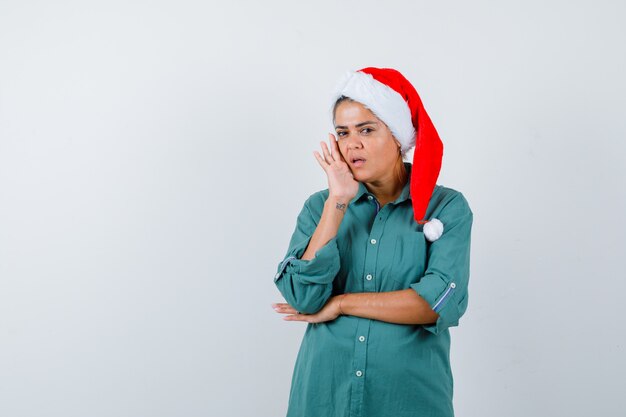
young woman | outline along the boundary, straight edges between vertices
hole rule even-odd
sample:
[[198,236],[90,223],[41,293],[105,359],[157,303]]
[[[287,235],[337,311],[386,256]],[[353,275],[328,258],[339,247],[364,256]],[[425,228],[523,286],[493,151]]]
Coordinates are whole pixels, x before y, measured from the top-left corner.
[[[322,154],[313,152],[328,178],[328,188],[310,195],[301,211],[285,257],[278,267],[274,281],[287,302],[272,305],[287,321],[303,321],[308,323],[296,361],[289,399],[287,417],[384,417],[453,416],[453,380],[449,358],[450,340],[449,327],[457,325],[467,306],[472,212],[462,193],[436,183],[441,164],[443,146],[413,86],[399,72],[392,69],[366,68],[347,74],[339,85],[333,109],[335,135],[329,135],[330,149],[321,141]],[[414,146],[413,163],[404,162],[405,153]]]

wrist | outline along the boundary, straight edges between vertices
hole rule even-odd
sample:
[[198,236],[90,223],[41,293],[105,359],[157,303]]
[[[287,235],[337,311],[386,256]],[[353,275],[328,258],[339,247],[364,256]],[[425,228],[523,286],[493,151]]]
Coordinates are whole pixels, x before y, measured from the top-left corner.
[[342,303],[343,299],[348,295],[346,294],[345,293],[338,296],[338,303],[339,315],[345,315],[345,314],[342,308]]
[[325,203],[327,207],[335,211],[340,211],[344,213],[349,205],[350,199],[345,197],[333,196],[329,196]]

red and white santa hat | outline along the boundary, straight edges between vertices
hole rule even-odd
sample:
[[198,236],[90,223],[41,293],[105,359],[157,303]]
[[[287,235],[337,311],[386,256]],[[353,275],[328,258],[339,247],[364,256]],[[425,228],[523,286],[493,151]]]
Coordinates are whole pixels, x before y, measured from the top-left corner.
[[443,224],[437,219],[426,220],[424,217],[440,171],[443,153],[443,145],[436,130],[429,117],[415,88],[401,73],[394,69],[369,67],[346,73],[335,89],[333,103],[341,96],[348,97],[364,105],[386,124],[394,136],[401,144],[402,153],[415,146],[412,168],[410,189],[415,220],[424,226],[424,233],[429,242],[439,238],[443,232]]

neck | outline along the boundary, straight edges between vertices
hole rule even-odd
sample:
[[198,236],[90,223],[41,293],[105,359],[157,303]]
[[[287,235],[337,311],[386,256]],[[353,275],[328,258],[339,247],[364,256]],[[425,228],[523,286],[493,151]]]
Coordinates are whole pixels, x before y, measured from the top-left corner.
[[407,181],[408,176],[402,158],[399,156],[393,168],[386,177],[380,180],[369,183],[365,183],[366,188],[374,195],[382,207],[389,202],[395,201],[401,193],[403,188]]

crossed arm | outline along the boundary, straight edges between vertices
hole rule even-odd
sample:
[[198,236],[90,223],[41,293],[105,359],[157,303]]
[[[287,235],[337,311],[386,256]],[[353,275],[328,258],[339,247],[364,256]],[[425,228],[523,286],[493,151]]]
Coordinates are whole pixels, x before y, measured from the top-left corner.
[[389,292],[357,293],[348,293],[331,297],[322,309],[314,314],[300,314],[287,303],[277,303],[271,304],[277,313],[288,314],[282,318],[288,321],[303,321],[311,323],[317,323],[334,320],[340,315],[349,315],[389,322],[399,324],[429,324],[437,322],[438,314],[432,310],[429,304],[414,290],[410,289]]

